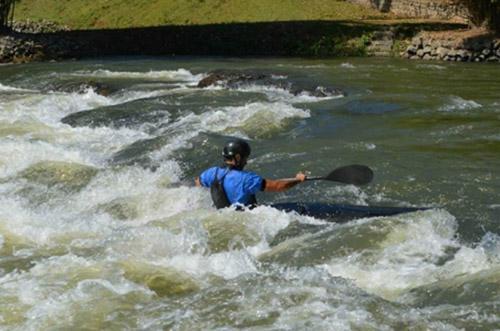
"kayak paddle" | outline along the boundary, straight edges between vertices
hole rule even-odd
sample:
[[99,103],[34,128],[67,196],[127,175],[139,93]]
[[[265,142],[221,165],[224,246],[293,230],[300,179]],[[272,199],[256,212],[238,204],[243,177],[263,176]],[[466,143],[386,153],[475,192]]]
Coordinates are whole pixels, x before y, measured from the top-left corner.
[[360,165],[354,164],[340,167],[334,170],[325,176],[317,177],[307,177],[306,180],[325,180],[338,182],[348,184],[359,185],[363,185],[367,184],[372,181],[374,175],[372,170],[368,167],[364,165]]

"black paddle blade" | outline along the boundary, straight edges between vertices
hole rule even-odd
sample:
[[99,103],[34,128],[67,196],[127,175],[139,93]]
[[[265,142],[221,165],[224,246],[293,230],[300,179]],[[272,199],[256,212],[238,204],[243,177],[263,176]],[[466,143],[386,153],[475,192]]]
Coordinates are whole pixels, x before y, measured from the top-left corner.
[[348,165],[336,169],[322,179],[339,182],[347,184],[360,185],[364,185],[370,183],[372,180],[374,175],[372,170],[368,167],[363,165]]

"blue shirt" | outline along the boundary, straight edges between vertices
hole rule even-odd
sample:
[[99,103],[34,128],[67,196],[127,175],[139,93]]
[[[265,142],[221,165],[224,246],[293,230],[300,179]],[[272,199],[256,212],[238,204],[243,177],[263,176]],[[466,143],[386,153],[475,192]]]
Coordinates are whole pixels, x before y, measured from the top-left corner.
[[233,169],[217,167],[213,167],[204,171],[200,176],[200,182],[202,186],[207,187],[211,186],[215,178],[216,173],[219,180],[225,175],[223,184],[226,195],[229,201],[232,205],[235,204],[250,205],[253,201],[253,195],[260,191],[262,191],[264,187],[264,179],[260,176],[252,172],[250,172]]

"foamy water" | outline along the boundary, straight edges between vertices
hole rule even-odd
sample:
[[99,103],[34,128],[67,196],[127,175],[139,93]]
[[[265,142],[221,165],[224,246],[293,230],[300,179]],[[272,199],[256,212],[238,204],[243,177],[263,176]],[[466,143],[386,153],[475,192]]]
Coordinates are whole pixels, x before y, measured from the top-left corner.
[[[165,329],[192,330],[225,329],[315,329],[319,330],[384,329],[389,330],[415,324],[430,330],[469,328],[481,322],[491,327],[499,318],[489,307],[497,305],[499,284],[494,282],[500,263],[500,239],[494,228],[496,176],[482,177],[481,188],[488,197],[491,214],[484,215],[464,205],[484,198],[470,182],[452,182],[459,174],[448,174],[452,165],[464,166],[456,160],[434,166],[440,177],[429,177],[429,158],[437,158],[429,151],[407,154],[407,150],[423,140],[416,133],[391,137],[399,122],[387,124],[388,114],[347,113],[339,97],[315,97],[307,93],[296,95],[284,89],[250,84],[237,88],[194,88],[213,68],[205,64],[171,63],[167,69],[161,61],[153,69],[139,61],[130,66],[95,69],[91,64],[60,66],[57,74],[52,74],[50,64],[30,79],[9,76],[0,81],[0,329],[19,330],[86,329]],[[300,169],[322,174],[334,167],[350,163],[368,163],[375,169],[376,181],[367,188],[320,182],[308,183],[290,192],[263,196],[262,201],[318,201],[357,204],[438,205],[436,209],[388,217],[363,219],[341,225],[264,206],[243,212],[230,209],[214,211],[207,189],[194,187],[191,180],[206,166],[220,162],[216,147],[229,136],[249,138],[254,149],[249,167],[269,177],[288,177]],[[98,109],[103,112],[136,110],[142,106],[144,114],[162,112],[169,114],[139,124],[74,126],[60,122],[68,115]],[[76,92],[42,88],[41,76],[56,80],[101,79],[121,87],[105,97],[92,89]],[[357,72],[361,64],[341,61],[331,64],[281,63],[278,80],[294,77],[311,80],[309,69]],[[484,294],[481,301],[448,303],[444,298],[450,290],[439,284],[450,281],[467,287],[471,280],[493,285],[493,295]],[[122,165],[109,160],[135,143],[161,137],[159,145],[145,143],[143,150],[132,150],[132,159],[142,153],[155,162],[154,167],[132,162]],[[462,99],[448,94],[440,99],[450,103],[435,105],[434,112],[479,109],[484,101]],[[273,239],[294,224],[316,230],[300,233],[274,247]],[[346,85],[346,81],[333,81],[330,73],[320,77],[317,86]],[[466,228],[471,216],[485,231]],[[426,304],[420,293],[431,292],[432,304]],[[482,163],[474,159],[463,163],[482,169]],[[425,133],[426,139],[442,139],[434,135]],[[470,132],[475,135],[478,129],[473,122]],[[480,157],[489,159],[488,149]]]

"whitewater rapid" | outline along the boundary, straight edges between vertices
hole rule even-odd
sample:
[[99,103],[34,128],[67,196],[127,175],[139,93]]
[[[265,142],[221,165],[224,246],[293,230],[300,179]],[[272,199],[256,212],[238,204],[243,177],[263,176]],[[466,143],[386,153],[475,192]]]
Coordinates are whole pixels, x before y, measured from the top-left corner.
[[[197,82],[208,75],[208,71],[183,67],[140,70],[109,68],[98,68],[83,64],[52,72],[49,68],[38,73],[14,75],[0,82],[0,328],[11,330],[92,329],[164,329],[187,330],[226,329],[312,329],[325,330],[380,329],[389,330],[411,325],[434,330],[449,330],[482,323],[493,326],[500,318],[494,307],[498,304],[500,236],[489,231],[474,245],[460,239],[457,216],[443,208],[389,217],[364,219],[343,225],[262,206],[248,211],[214,210],[207,189],[194,187],[192,179],[201,166],[217,160],[217,145],[230,135],[245,138],[256,144],[280,137],[300,150],[297,137],[317,134],[322,139],[336,127],[327,116],[343,97],[316,97],[306,93],[295,95],[285,89],[252,84],[233,89],[218,86],[205,89],[196,87]],[[408,204],[399,194],[405,189],[388,184],[376,192],[351,186],[307,187],[300,194],[365,205],[372,201]],[[260,168],[280,160],[304,167],[311,165],[306,141],[302,152],[264,149],[248,165]],[[468,277],[495,289],[481,296],[482,304],[472,296],[442,318],[453,290],[463,286],[462,298],[467,296]],[[76,93],[48,87],[50,82],[86,81],[98,79],[117,87],[107,96],[91,88]],[[436,108],[436,112],[472,111],[482,107],[481,102],[450,95]],[[318,229],[272,246],[272,239],[291,224],[315,225]],[[276,73],[275,80],[326,70],[328,65],[280,65],[281,71],[293,66],[293,73]],[[384,139],[365,138],[364,142],[344,145],[358,153],[384,150]],[[98,122],[92,113],[81,114],[88,125],[69,125],[61,121],[71,115],[94,110],[111,114]],[[362,64],[340,63],[335,70],[356,71]],[[122,109],[138,118],[131,122],[116,116]],[[482,314],[473,317],[472,312],[479,303]],[[310,129],[308,122],[320,117],[318,125]],[[454,288],[443,287],[442,282],[456,283]],[[319,153],[331,153],[329,148],[318,148]],[[408,192],[416,188],[408,178]],[[460,316],[459,310],[468,312],[466,317]]]

